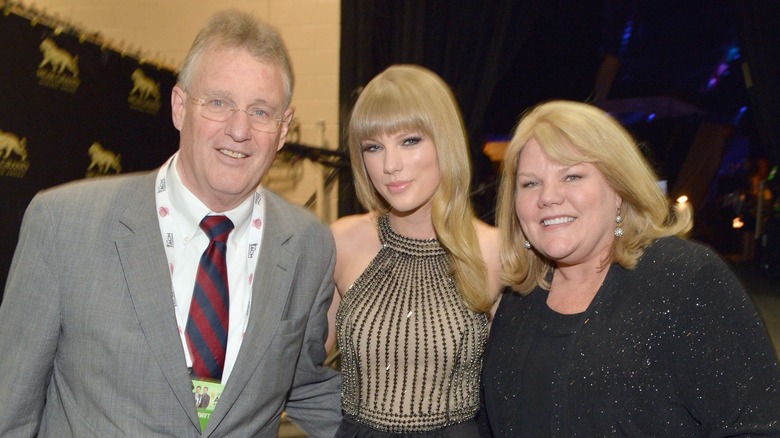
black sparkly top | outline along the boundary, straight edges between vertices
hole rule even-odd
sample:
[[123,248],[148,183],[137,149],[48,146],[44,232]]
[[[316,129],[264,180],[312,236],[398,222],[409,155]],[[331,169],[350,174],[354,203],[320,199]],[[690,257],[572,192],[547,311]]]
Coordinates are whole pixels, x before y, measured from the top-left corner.
[[385,215],[378,220],[378,230],[382,248],[347,293],[338,311],[336,323],[338,341],[342,356],[343,395],[342,405],[345,415],[360,423],[381,431],[403,433],[431,431],[472,419],[479,408],[479,380],[484,347],[487,337],[487,320],[485,315],[471,312],[464,303],[451,275],[446,251],[437,240],[422,240],[406,238],[393,231]]
[[[700,244],[675,238],[663,238],[648,247],[634,271],[613,264],[592,303],[580,317],[575,330],[557,361],[556,372],[551,378],[551,397],[547,397],[548,423],[540,426],[552,437],[640,436],[679,437],[753,435],[780,436],[780,368],[763,324],[741,285],[725,263],[713,252]],[[521,412],[526,408],[519,400],[530,400],[520,383],[530,362],[536,360],[528,353],[539,333],[547,291],[538,288],[525,297],[511,292],[504,294],[492,326],[483,372],[484,400],[478,419],[483,436],[522,437],[527,429],[521,422]]]

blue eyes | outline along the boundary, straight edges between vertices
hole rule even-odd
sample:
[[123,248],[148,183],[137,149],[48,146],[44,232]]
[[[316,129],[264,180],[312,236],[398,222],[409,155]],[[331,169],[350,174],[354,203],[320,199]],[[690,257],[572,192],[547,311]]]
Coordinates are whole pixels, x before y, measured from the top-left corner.
[[200,113],[201,116],[212,121],[225,122],[229,120],[235,112],[242,111],[246,113],[252,125],[252,129],[263,132],[272,133],[277,132],[282,121],[282,116],[276,114],[270,109],[255,105],[244,109],[238,108],[231,102],[218,98],[208,98],[198,99],[190,96],[191,101],[203,109]]
[[[540,186],[542,182],[535,180],[532,180],[523,182],[518,180],[518,186],[521,188],[531,188]],[[579,180],[583,178],[583,176],[578,174],[572,174],[570,175],[566,175],[563,179],[564,182],[574,182]]]
[[[362,143],[361,148],[362,152],[375,152],[383,149],[385,147],[380,144],[376,143]],[[404,139],[400,144],[407,147],[412,146],[418,145],[422,140],[422,138],[417,136],[413,136]]]
[[252,118],[265,121],[267,123],[272,117],[271,113],[265,109],[260,107],[250,107],[244,110],[242,110],[223,100],[217,99],[208,99],[203,101],[202,102],[206,109],[216,114],[228,114],[237,111],[244,111]]

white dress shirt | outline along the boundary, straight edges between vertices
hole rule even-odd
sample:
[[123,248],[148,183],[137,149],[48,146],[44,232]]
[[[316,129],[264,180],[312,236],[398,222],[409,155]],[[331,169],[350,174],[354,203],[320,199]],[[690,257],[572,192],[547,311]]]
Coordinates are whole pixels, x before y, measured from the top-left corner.
[[[234,223],[234,230],[229,234],[226,259],[228,272],[229,294],[229,325],[226,355],[222,378],[223,385],[227,382],[239,352],[248,321],[251,298],[250,276],[254,271],[254,264],[250,265],[247,255],[254,196],[250,196],[235,209],[225,212],[212,212],[183,184],[176,169],[178,161],[175,156],[167,171],[167,184],[169,200],[175,215],[175,234],[177,243],[171,263],[171,276],[173,286],[177,321],[188,367],[192,367],[192,360],[184,333],[189,312],[199,261],[209,242],[208,238],[198,225],[207,214],[218,214],[227,216]],[[264,213],[264,196],[259,207]],[[260,235],[255,237],[260,239],[262,233],[254,231]],[[259,255],[259,240],[257,250]]]

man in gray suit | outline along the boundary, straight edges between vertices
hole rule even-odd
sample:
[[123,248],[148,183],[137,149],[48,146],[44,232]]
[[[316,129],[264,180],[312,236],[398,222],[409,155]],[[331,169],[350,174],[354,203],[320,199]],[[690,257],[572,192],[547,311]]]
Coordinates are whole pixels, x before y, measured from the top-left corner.
[[[65,436],[276,437],[283,411],[312,436],[332,436],[340,421],[340,375],[322,364],[326,356],[327,312],[333,293],[332,273],[335,257],[332,236],[316,218],[262,188],[260,182],[284,141],[293,112],[290,107],[293,79],[287,53],[277,32],[242,12],[230,11],[215,15],[199,33],[187,57],[171,98],[174,124],[180,131],[179,151],[156,172],[73,183],[37,194],[26,212],[0,311],[0,384],[0,436]],[[229,292],[229,318],[224,358],[211,387],[222,384],[219,402],[203,428],[193,401],[193,381],[209,380],[192,369],[196,353],[191,344],[188,320],[199,261],[210,240],[198,227],[203,216],[226,216],[235,224],[225,243]]]

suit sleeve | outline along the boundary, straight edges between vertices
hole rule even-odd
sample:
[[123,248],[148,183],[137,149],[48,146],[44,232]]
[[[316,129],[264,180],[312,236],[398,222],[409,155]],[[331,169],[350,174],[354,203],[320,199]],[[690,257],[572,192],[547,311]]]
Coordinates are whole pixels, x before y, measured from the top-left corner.
[[327,313],[334,294],[333,272],[335,261],[335,248],[332,236],[325,230],[321,235],[323,250],[321,254],[306,254],[310,257],[318,257],[329,260],[309,315],[308,321],[291,391],[287,401],[286,412],[289,418],[313,437],[333,437],[341,420],[341,378],[339,373],[333,369],[322,365],[327,356],[325,345],[328,329]]
[[7,437],[35,436],[38,430],[53,366],[60,330],[60,291],[57,261],[62,257],[58,252],[55,236],[57,228],[52,215],[40,195],[35,197],[25,213],[19,239],[9,274],[0,311],[0,387],[4,391],[0,401],[0,436]]
[[676,374],[686,406],[712,436],[729,436],[749,434],[780,436],[780,371],[765,328],[739,281],[731,272],[728,266],[712,253],[701,257],[708,260],[699,271],[691,274],[691,291],[676,291],[686,295],[687,309],[680,313],[678,320],[683,328],[678,347],[679,357],[686,360],[676,360],[678,369]]

